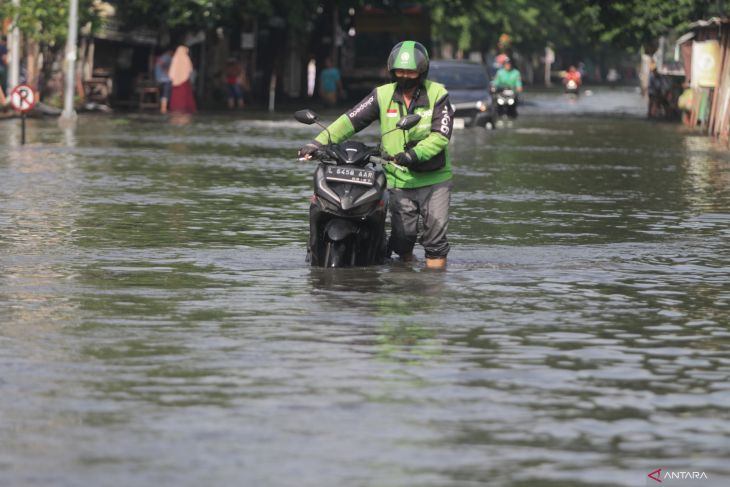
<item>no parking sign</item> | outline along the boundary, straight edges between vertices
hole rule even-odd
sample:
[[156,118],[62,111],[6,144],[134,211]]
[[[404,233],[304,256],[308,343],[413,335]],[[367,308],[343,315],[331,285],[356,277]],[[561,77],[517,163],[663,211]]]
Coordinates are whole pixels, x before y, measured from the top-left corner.
[[10,94],[10,102],[15,110],[21,112],[21,144],[24,145],[26,137],[25,134],[25,114],[33,108],[36,103],[35,93],[31,87],[27,85],[22,84],[15,87]]
[[32,88],[27,85],[17,85],[12,91],[10,95],[10,102],[14,109],[24,113],[30,111],[36,103],[35,94]]

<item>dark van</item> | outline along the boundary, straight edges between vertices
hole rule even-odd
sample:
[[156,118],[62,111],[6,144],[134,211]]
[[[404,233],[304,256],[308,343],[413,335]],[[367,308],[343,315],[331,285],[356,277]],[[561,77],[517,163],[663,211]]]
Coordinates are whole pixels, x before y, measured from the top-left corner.
[[444,84],[449,93],[449,97],[455,112],[455,128],[462,126],[479,126],[491,129],[495,126],[494,113],[490,91],[490,85],[487,67],[483,64],[459,60],[438,60],[430,62],[429,79]]

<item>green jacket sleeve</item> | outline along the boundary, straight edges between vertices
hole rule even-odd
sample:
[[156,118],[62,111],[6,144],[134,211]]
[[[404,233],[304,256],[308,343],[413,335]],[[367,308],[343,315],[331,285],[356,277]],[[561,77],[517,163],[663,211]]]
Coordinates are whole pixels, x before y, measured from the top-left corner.
[[516,74],[514,75],[515,79],[515,87],[518,88],[522,88],[523,85],[522,84],[521,73],[517,70],[515,69]]
[[445,150],[449,142],[453,128],[453,116],[454,112],[450,102],[447,92],[434,105],[431,128],[430,134],[424,139],[418,142],[414,149],[419,161],[427,161]]
[[419,161],[427,161],[443,151],[449,143],[449,139],[440,133],[435,132],[431,132],[428,137],[419,142],[414,148]]
[[[351,137],[355,132],[354,128],[347,115],[343,114],[334,122],[327,127],[331,136],[333,143],[339,143]],[[323,131],[314,139],[321,144],[325,145],[329,143],[327,131]]]
[[[333,143],[340,143],[366,127],[371,123],[379,118],[379,108],[377,98],[377,89],[375,89],[358,104],[340,117],[328,127]],[[328,139],[327,132],[323,131],[314,139],[321,144],[328,144]]]

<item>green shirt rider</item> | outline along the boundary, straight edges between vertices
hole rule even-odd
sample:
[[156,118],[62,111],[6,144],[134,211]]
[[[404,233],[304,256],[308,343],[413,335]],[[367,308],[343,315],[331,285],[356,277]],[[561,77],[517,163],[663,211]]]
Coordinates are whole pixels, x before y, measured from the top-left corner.
[[[414,261],[413,250],[418,238],[420,217],[421,231],[420,241],[424,248],[427,268],[444,268],[450,247],[447,238],[448,219],[452,182],[452,170],[448,146],[453,128],[453,111],[445,86],[428,80],[429,58],[424,45],[414,41],[404,41],[395,45],[389,56],[387,65],[392,82],[377,87],[359,103],[342,115],[328,127],[333,143],[340,143],[378,119],[382,134],[393,128],[398,120],[407,114],[416,113],[422,117],[417,126],[405,132],[396,131],[382,137],[382,150],[394,158],[396,165],[390,164],[384,165],[390,193],[391,228],[389,251],[395,252],[404,261]],[[309,159],[315,151],[327,142],[327,134],[323,131],[312,141],[302,147],[299,156]]]
[[495,77],[492,81],[494,88],[498,90],[505,89],[511,89],[520,94],[523,90],[520,71],[512,66],[511,60],[506,57],[503,63],[503,67],[498,70]]

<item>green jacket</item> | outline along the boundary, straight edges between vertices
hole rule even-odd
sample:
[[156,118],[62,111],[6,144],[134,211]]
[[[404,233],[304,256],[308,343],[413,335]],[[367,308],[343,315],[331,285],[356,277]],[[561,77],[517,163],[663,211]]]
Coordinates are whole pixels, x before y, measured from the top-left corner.
[[[384,166],[390,188],[415,188],[434,185],[452,179],[451,161],[448,150],[448,145],[453,128],[453,110],[449,101],[448,93],[443,85],[427,80],[419,89],[411,103],[410,112],[421,115],[421,120],[418,125],[407,131],[395,130],[382,138],[382,150],[392,156],[412,148],[419,160],[412,168],[400,170],[389,164]],[[340,117],[328,127],[333,143],[340,143],[366,127],[376,120],[380,122],[381,134],[393,129],[400,118],[408,113],[402,94],[397,88],[396,83],[390,83],[376,88],[358,104]],[[316,141],[322,144],[327,144],[327,133],[323,131],[316,137]]]
[[503,68],[498,70],[494,79],[492,82],[496,88],[507,88],[512,89],[521,88],[522,86],[521,74],[518,69],[513,68],[508,71]]

